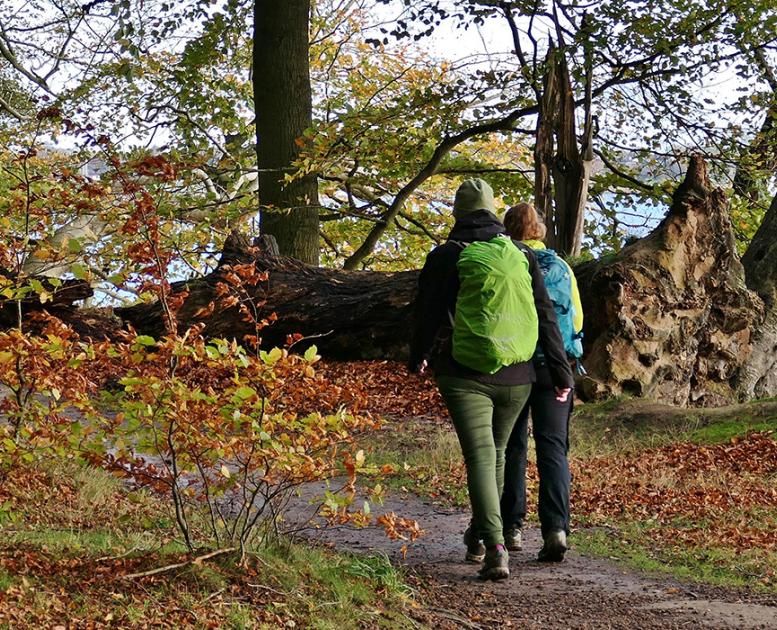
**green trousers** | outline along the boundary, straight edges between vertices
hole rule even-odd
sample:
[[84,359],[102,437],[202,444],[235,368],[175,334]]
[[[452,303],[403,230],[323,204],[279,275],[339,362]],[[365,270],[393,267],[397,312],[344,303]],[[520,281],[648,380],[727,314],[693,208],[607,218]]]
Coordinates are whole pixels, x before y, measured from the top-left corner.
[[468,379],[446,376],[438,376],[438,386],[451,416],[461,447],[467,471],[468,488],[475,529],[487,547],[504,543],[503,528],[500,512],[500,501],[504,480],[505,449],[513,427],[531,391],[531,384],[519,385],[498,385],[484,384]]

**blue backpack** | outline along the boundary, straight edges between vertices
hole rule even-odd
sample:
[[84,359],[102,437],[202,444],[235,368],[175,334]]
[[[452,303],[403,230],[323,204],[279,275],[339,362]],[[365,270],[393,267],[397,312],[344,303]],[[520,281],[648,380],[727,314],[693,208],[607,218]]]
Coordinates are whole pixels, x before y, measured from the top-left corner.
[[[567,355],[574,358],[579,359],[584,354],[581,341],[582,333],[576,333],[574,326],[574,319],[575,311],[572,301],[572,283],[569,269],[560,257],[551,249],[539,249],[533,251],[542,272],[547,292],[553,304]],[[537,353],[541,354],[539,348]]]

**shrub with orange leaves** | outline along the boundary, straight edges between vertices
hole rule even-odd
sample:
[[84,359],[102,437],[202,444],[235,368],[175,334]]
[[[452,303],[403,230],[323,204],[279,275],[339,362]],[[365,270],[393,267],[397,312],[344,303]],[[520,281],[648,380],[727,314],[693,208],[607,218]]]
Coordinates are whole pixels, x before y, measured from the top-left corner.
[[[370,414],[348,414],[336,389],[317,374],[315,347],[300,356],[289,351],[300,335],[291,336],[288,348],[260,352],[261,332],[276,316],[261,317],[248,288],[269,279],[252,264],[221,266],[216,300],[197,313],[204,318],[216,308],[234,308],[253,326],[253,333],[238,341],[206,340],[197,326],[181,332],[176,316],[186,297],[186,291],[173,291],[171,269],[205,269],[205,265],[191,263],[185,252],[187,238],[205,252],[219,244],[207,223],[185,238],[164,186],[174,184],[180,167],[161,155],[122,160],[105,135],[94,140],[89,130],[64,119],[63,123],[103,150],[108,170],[99,182],[87,179],[70,168],[36,164],[33,149],[17,157],[20,182],[12,200],[10,217],[0,221],[9,238],[0,247],[0,313],[10,313],[17,329],[0,334],[0,382],[11,394],[0,390],[0,466],[47,457],[65,457],[88,461],[167,497],[184,540],[190,551],[208,542],[241,549],[266,532],[274,531],[292,492],[303,483],[346,475],[341,492],[327,492],[322,501],[323,514],[338,522],[366,523],[370,518],[367,510],[350,510],[356,474],[366,467],[363,452],[353,449],[354,436],[376,425]],[[97,278],[121,292],[132,292],[144,300],[159,300],[166,334],[159,340],[129,330],[119,341],[94,343],[81,340],[72,330],[51,317],[42,333],[28,330],[23,300],[37,295],[38,307],[52,301],[61,282],[37,279],[42,275],[71,274],[89,284]],[[52,111],[39,119],[41,123],[60,115]],[[62,226],[82,226],[77,230],[61,230]]]
[[[294,489],[304,483],[342,474],[342,461],[358,463],[348,468],[352,479],[364,463],[350,454],[354,435],[375,426],[370,416],[353,416],[341,411],[333,414],[311,413],[302,415],[293,410],[295,391],[325,386],[325,382],[316,378],[313,366],[318,359],[314,348],[299,356],[280,349],[252,354],[233,341],[204,340],[195,328],[182,336],[172,335],[158,341],[146,336],[129,333],[124,341],[107,348],[112,361],[124,371],[118,377],[119,391],[105,394],[102,406],[119,413],[90,414],[88,425],[101,427],[85,450],[90,461],[170,497],[177,522],[188,548],[195,549],[203,536],[219,545],[244,547],[278,518]],[[191,516],[205,506],[208,527],[193,527]]]
[[99,369],[86,368],[94,359],[101,346],[81,342],[73,331],[54,318],[50,318],[39,336],[28,335],[17,329],[0,333],[0,384],[6,391],[0,393],[0,472],[9,467],[51,457],[74,457],[91,430],[73,418],[91,406],[91,399],[98,391]]

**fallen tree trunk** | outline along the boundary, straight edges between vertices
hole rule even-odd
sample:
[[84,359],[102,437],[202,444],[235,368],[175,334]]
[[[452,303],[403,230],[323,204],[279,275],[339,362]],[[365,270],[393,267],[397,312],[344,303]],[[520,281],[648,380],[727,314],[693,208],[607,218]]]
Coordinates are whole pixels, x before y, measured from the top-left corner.
[[42,302],[40,295],[34,292],[27,295],[19,301],[12,299],[0,299],[0,329],[13,327],[18,325],[18,319],[20,309],[24,321],[32,313],[45,311],[62,319],[68,319],[77,309],[74,302],[93,296],[93,291],[88,282],[76,279],[63,280],[58,286],[54,286],[48,277],[40,277],[32,278],[41,284],[47,297]]
[[[587,378],[580,384],[583,396],[631,394],[678,405],[715,405],[735,399],[734,378],[750,354],[752,331],[761,323],[763,302],[745,287],[743,268],[737,257],[724,194],[710,188],[704,162],[695,156],[664,221],[649,235],[616,254],[576,267],[584,305]],[[201,321],[196,314],[216,299],[217,285],[224,280],[224,266],[250,262],[270,274],[268,280],[248,289],[261,318],[276,312],[279,320],[262,331],[264,346],[283,345],[288,334],[298,333],[310,337],[327,357],[338,359],[404,359],[409,341],[412,309],[418,272],[384,273],[313,268],[293,260],[269,254],[251,246],[245,237],[233,236],[228,240],[218,269],[202,279],[174,284],[174,291],[189,291],[178,314],[182,326],[203,322],[205,335],[240,339],[254,332],[237,308],[216,309]],[[116,310],[118,315],[143,333],[159,337],[165,330],[158,304],[145,304]]]
[[[245,237],[232,234],[227,242],[218,268],[210,275],[193,281],[174,283],[173,292],[188,291],[188,295],[178,313],[179,324],[184,328],[197,323],[204,323],[203,335],[241,339],[254,332],[253,324],[245,321],[237,308],[217,309],[204,320],[197,317],[196,313],[216,300],[216,285],[224,280],[224,266],[253,262],[260,270],[269,272],[268,280],[252,287],[246,287],[258,308],[259,318],[266,318],[272,313],[277,314],[277,321],[261,331],[263,346],[284,346],[288,335],[298,333],[308,337],[329,358],[346,359],[402,358],[407,356],[412,308],[419,271],[389,273],[362,271],[347,271],[312,267],[290,258],[269,254],[261,248],[253,247]],[[115,313],[142,333],[157,336],[164,334],[164,324],[159,304],[152,303],[117,309]]]
[[685,180],[676,192],[668,215],[651,234],[626,247],[616,255],[581,265],[575,269],[580,285],[585,315],[586,355],[584,360],[591,376],[582,382],[582,393],[589,396],[625,393],[678,405],[718,405],[736,398],[733,378],[750,353],[752,331],[762,317],[763,305],[760,299],[745,287],[743,268],[737,255],[724,194],[719,190],[710,190],[706,166],[699,156],[693,156]]

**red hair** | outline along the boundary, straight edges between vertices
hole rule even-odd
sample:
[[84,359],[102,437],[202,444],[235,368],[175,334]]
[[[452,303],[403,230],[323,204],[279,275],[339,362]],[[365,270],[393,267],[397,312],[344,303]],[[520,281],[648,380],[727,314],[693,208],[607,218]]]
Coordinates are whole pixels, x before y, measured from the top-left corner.
[[546,235],[546,227],[540,219],[538,214],[533,205],[526,203],[519,203],[508,210],[505,215],[503,221],[509,235],[516,240],[538,240],[542,241]]

